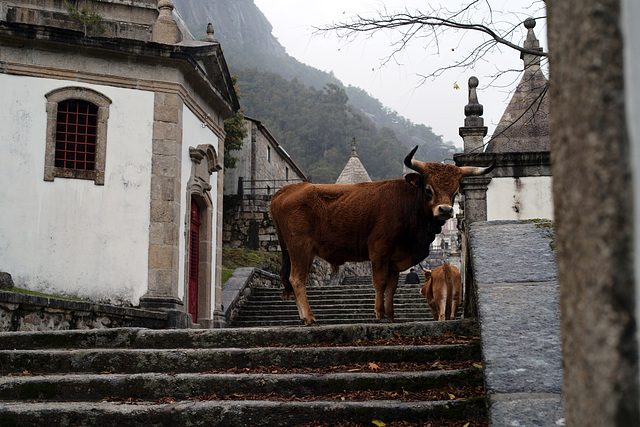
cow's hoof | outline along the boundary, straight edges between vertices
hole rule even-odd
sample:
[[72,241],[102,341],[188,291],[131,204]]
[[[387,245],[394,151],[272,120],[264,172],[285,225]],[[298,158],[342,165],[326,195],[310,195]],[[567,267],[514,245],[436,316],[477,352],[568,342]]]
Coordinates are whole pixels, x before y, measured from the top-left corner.
[[382,316],[374,321],[377,323],[392,323],[391,321],[387,316],[383,315]]
[[305,326],[309,327],[315,327],[319,326],[318,322],[314,319],[314,320],[310,322],[310,323]]

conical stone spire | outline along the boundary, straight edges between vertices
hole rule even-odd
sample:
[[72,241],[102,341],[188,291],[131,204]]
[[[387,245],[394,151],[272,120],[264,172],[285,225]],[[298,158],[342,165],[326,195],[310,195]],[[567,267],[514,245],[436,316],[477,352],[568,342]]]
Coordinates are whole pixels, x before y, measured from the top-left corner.
[[362,164],[356,151],[356,138],[354,137],[351,144],[351,155],[339,177],[336,181],[336,184],[352,184],[362,182],[370,182],[372,181],[366,170]]
[[547,93],[548,81],[540,67],[540,56],[533,52],[543,52],[535,35],[534,30],[536,23],[533,18],[527,18],[524,22],[527,34],[523,47],[532,53],[522,52],[520,56],[523,61],[523,75],[516,89],[495,130],[492,138],[487,145],[486,152],[532,152],[549,151],[550,147],[548,114],[549,110]]

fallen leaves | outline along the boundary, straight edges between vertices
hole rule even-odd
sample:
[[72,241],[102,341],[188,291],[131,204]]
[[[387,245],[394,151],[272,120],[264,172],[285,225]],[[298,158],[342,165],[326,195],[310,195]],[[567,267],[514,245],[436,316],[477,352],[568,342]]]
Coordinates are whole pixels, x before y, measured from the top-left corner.
[[450,331],[442,335],[429,337],[421,336],[403,336],[397,333],[395,338],[371,340],[358,340],[341,343],[332,343],[322,342],[298,345],[287,345],[272,343],[270,347],[304,348],[311,347],[353,347],[376,346],[394,346],[405,345],[409,346],[424,345],[437,345],[462,344],[480,340],[478,336],[469,337],[454,334]]
[[436,389],[420,391],[395,390],[391,391],[381,390],[346,390],[341,393],[335,393],[319,395],[309,395],[301,396],[273,393],[262,393],[240,394],[223,395],[215,394],[202,394],[189,399],[194,401],[223,400],[256,400],[279,401],[358,401],[381,400],[397,400],[409,402],[426,401],[433,401],[465,399],[484,395],[484,388],[480,386],[475,387],[467,386],[461,387],[447,387],[440,389]]
[[244,367],[222,368],[207,370],[201,374],[320,374],[354,372],[386,372],[409,371],[457,370],[481,368],[483,366],[477,361],[464,361],[460,362],[442,361],[439,360],[434,362],[375,362],[353,363],[315,368],[306,368],[267,366]]

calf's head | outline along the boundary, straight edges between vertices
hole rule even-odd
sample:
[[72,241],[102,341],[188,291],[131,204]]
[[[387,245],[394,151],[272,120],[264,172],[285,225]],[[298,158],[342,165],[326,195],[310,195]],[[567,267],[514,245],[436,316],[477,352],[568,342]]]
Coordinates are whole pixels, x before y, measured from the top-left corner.
[[471,166],[459,167],[451,164],[431,163],[423,162],[413,159],[413,157],[418,147],[417,145],[406,157],[404,162],[407,167],[418,173],[407,175],[406,179],[414,185],[418,186],[423,188],[434,218],[444,222],[453,216],[453,200],[457,192],[461,179],[468,176],[474,176],[487,174],[495,167],[495,159],[491,166],[487,167],[469,167]]

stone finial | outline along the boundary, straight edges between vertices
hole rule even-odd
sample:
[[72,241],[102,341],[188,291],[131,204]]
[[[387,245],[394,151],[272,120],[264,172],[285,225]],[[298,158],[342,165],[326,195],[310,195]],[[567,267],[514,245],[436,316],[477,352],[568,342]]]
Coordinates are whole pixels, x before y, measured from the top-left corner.
[[217,39],[214,36],[214,29],[212,23],[208,23],[206,31],[207,35],[205,37],[202,41],[210,42],[214,43],[218,43]]
[[484,119],[480,117],[483,113],[483,106],[478,102],[477,89],[479,81],[474,75],[468,79],[469,91],[468,103],[464,109],[465,114],[464,127],[459,127],[459,135],[463,138],[464,150],[465,153],[474,152],[482,152],[484,144],[482,139],[486,136],[488,129],[484,125]]
[[[529,17],[524,21],[524,25],[527,30],[527,35],[523,46],[526,50],[543,52],[543,49],[539,45],[539,41],[536,36],[533,29],[535,28],[536,22],[534,18]],[[524,68],[526,72],[528,70],[535,71],[540,68],[540,56],[534,54],[521,52],[521,58],[524,62]]]
[[172,15],[174,6],[171,0],[158,0],[158,8],[159,14],[157,20],[152,26],[152,41],[154,42],[168,44],[176,44],[179,40],[179,33],[177,25]]
[[171,0],[160,0],[158,1],[158,5],[159,15],[158,20],[163,20],[172,19],[171,15],[174,8],[174,6]]
[[358,155],[356,151],[356,138],[354,137],[352,138],[351,147],[351,157],[358,157]]
[[477,88],[479,84],[479,80],[475,76],[469,77],[468,84],[469,88],[468,103],[465,107],[464,110],[466,118],[465,119],[465,126],[484,126],[484,121],[482,117],[480,117],[483,113],[483,107],[478,101],[477,92]]

